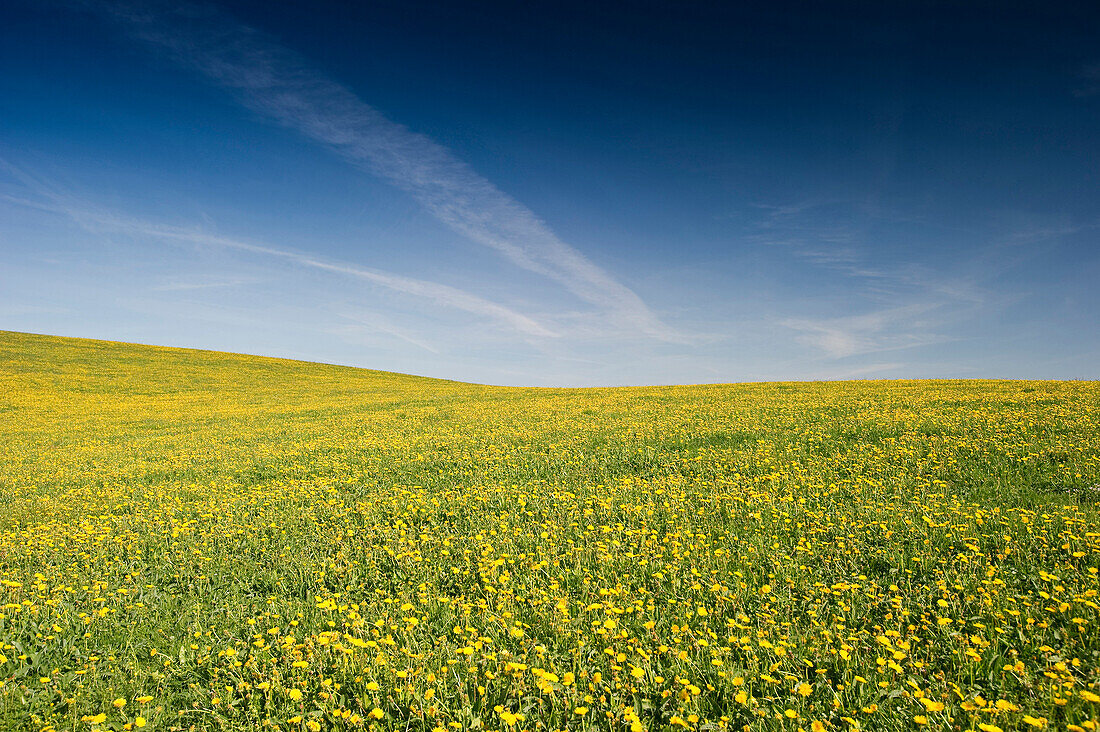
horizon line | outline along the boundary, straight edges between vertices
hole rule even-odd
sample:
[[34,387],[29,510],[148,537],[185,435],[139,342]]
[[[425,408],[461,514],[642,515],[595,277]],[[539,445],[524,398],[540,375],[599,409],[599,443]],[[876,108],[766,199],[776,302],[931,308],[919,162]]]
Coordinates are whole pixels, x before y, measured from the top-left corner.
[[324,366],[393,375],[470,386],[499,389],[558,390],[576,391],[581,390],[679,388],[764,385],[811,384],[848,384],[904,382],[958,382],[1051,383],[1100,383],[1100,379],[1077,378],[1073,379],[1037,379],[994,377],[909,377],[866,379],[808,379],[756,380],[717,382],[568,386],[505,385],[465,381],[443,377],[392,371],[345,363],[310,360],[273,355],[220,350],[209,348],[128,341],[82,336],[73,336],[12,330],[0,328],[0,336],[13,335],[88,342],[126,346],[224,355],[319,366]]

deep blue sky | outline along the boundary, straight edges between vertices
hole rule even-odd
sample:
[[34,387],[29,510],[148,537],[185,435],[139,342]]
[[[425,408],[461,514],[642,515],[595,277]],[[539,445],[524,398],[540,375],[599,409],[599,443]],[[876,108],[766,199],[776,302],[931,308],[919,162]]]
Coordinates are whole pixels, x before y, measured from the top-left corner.
[[482,382],[543,385],[677,383],[816,378],[966,377],[1100,378],[1100,13],[1087,3],[773,3],[458,3],[270,4],[97,3],[8,3],[0,30],[0,328],[287,356]]

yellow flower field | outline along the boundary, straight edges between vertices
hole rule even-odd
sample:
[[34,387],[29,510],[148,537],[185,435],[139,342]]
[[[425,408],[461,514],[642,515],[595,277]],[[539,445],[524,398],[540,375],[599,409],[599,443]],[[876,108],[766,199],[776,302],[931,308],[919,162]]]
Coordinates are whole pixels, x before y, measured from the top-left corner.
[[1095,382],[898,381],[568,390],[488,387],[291,361],[0,332],[0,728],[40,730],[743,730],[1093,730],[1100,715],[1100,386]]

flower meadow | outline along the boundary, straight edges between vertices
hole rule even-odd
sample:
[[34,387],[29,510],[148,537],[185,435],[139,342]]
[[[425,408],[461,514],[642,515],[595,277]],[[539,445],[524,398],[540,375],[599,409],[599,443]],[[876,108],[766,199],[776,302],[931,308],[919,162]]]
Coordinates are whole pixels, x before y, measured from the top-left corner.
[[488,387],[302,362],[0,332],[0,728],[24,730],[700,730],[1095,730],[1100,712],[1100,386],[1095,382],[919,381],[805,383],[565,390]]

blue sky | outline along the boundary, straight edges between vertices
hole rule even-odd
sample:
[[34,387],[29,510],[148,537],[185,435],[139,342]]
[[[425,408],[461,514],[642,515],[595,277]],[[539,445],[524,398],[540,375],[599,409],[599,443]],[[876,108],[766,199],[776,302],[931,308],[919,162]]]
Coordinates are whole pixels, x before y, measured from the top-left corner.
[[362,6],[88,2],[70,4],[14,3],[0,35],[0,328],[318,360],[484,383],[569,386],[807,379],[959,377],[1100,378],[1100,88],[1099,13],[1079,5],[841,3],[637,4],[379,2]]

